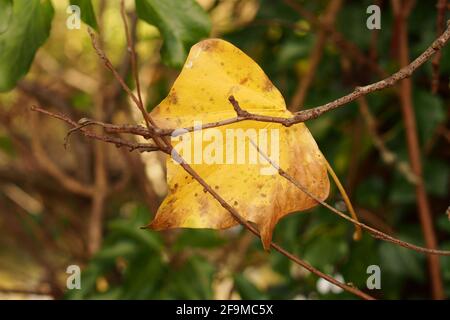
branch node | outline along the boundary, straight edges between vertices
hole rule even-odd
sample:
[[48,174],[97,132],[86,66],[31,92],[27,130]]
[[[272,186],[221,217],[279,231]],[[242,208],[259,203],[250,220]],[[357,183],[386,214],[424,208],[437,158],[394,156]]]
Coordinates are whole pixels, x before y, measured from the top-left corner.
[[229,101],[232,105],[238,116],[239,117],[246,118],[250,117],[251,114],[247,111],[242,109],[239,104],[238,102],[233,95],[230,95],[228,99]]

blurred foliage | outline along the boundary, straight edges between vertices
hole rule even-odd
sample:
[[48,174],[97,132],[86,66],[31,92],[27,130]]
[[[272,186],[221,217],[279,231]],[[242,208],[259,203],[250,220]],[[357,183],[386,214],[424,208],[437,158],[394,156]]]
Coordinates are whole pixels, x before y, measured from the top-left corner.
[[[42,216],[21,216],[20,221],[24,233],[12,233],[18,243],[27,234],[50,229],[50,240],[61,245],[51,256],[63,278],[66,264],[74,262],[83,265],[82,290],[68,290],[63,297],[70,299],[195,299],[228,298],[258,299],[355,298],[349,293],[318,292],[316,278],[276,252],[264,253],[258,240],[246,240],[246,232],[236,228],[226,231],[196,230],[178,230],[158,233],[140,229],[153,215],[138,187],[136,176],[125,190],[109,198],[106,208],[105,236],[102,247],[93,257],[86,257],[86,223],[77,219],[88,220],[89,203],[49,185],[40,188],[35,176],[32,183],[14,182],[46,203]],[[221,37],[233,43],[253,58],[263,69],[289,102],[309,65],[309,56],[317,38],[317,28],[282,1],[263,0],[257,1],[199,1],[202,6],[193,0],[135,0],[139,20],[137,28],[141,72],[149,109],[165,97],[192,44],[207,36]],[[307,123],[319,146],[345,184],[357,208],[364,212],[363,220],[384,231],[389,228],[399,238],[421,245],[423,238],[417,214],[414,187],[395,168],[384,163],[365,125],[355,102]],[[352,242],[353,226],[318,206],[309,212],[287,216],[276,227],[273,240],[326,273],[342,276],[344,280],[362,288],[366,286],[367,266],[378,264],[382,271],[382,290],[372,294],[385,298],[430,298],[426,260],[423,255],[376,240],[366,234],[360,242]],[[430,91],[431,68],[428,62],[414,74],[414,102],[418,131],[423,154],[424,177],[431,202],[439,244],[442,249],[450,249],[450,224],[445,212],[449,204],[449,158],[448,138],[450,47],[442,51],[440,73],[443,86],[435,96]],[[93,118],[96,93],[89,85],[97,80],[98,61],[84,32],[65,30],[65,4],[53,1],[56,13],[50,38],[40,52],[26,80],[41,81],[44,87],[54,87],[67,100],[73,116]],[[0,91],[10,90],[27,73],[37,50],[48,37],[54,10],[50,1],[22,0],[8,1],[0,0]],[[325,103],[350,92],[356,83],[365,84],[380,79],[377,75],[351,61],[350,70],[343,68],[348,62],[334,42],[328,40],[305,102],[305,108]],[[377,130],[387,147],[403,161],[409,161],[399,100],[394,90],[388,89],[367,96],[368,103],[377,123]],[[371,49],[371,32],[365,28],[366,9],[373,1],[346,1],[338,15],[335,28],[367,54]],[[436,1],[417,1],[409,21],[410,57],[416,57],[435,39]],[[388,72],[395,72],[399,67],[395,54],[395,23],[388,1],[382,1],[382,25],[376,45],[378,63]],[[115,65],[119,65],[125,42],[120,18],[118,1],[108,1],[103,17],[103,38],[106,50]],[[49,128],[45,145],[71,173],[82,172],[83,159],[93,157],[91,148],[75,160],[68,155],[87,143],[84,139],[67,152],[60,147],[67,127]],[[19,136],[6,126],[0,125],[0,166],[25,159],[22,147],[29,135]],[[82,8],[82,20],[92,26],[97,26],[99,1],[71,1]],[[27,101],[24,92],[17,89],[0,96],[0,110],[12,110]],[[317,16],[322,15],[328,1],[296,1]],[[446,293],[450,297],[450,257],[442,257],[441,261]],[[75,69],[91,80],[84,88],[79,80],[75,88],[70,79]],[[154,48],[159,48],[162,39],[161,60],[151,67]],[[328,200],[331,205],[339,205],[341,199],[333,188]],[[12,208],[13,203],[0,188],[0,200]],[[0,227],[8,231],[7,220],[0,215]],[[87,163],[87,176],[92,175],[91,163]],[[26,129],[28,124],[19,121],[18,128]],[[112,176],[116,177],[118,164],[114,163]],[[117,103],[125,106],[123,93]]]
[[30,0],[17,0],[13,1],[12,16],[9,17],[11,8],[8,9],[8,4],[3,4],[0,19],[4,25],[2,34],[0,32],[0,92],[9,90],[14,87],[17,81],[26,74],[32,62],[36,52],[45,41],[49,35],[53,13],[53,8],[50,1]]
[[[81,290],[72,290],[67,293],[67,298],[76,299],[88,298],[93,299],[207,299],[213,298],[211,284],[215,268],[203,257],[199,255],[192,255],[185,259],[181,265],[170,262],[164,254],[164,244],[159,234],[142,231],[140,227],[146,224],[150,218],[148,211],[142,207],[135,207],[127,218],[118,218],[107,223],[108,235],[105,239],[102,249],[93,257],[88,266],[83,272]],[[187,243],[174,244],[175,252],[187,246],[191,248],[204,245],[210,246],[208,237],[202,236],[200,230],[200,234],[193,235]],[[102,281],[109,284],[102,287]]]
[[156,26],[161,31],[163,38],[162,59],[170,66],[177,67],[181,67],[185,60],[191,46],[203,38],[208,37],[211,28],[210,24],[209,17],[195,0],[170,0],[166,1],[150,0],[136,0],[136,11],[140,19]]
[[4,0],[0,1],[0,34],[4,33],[7,29],[8,29],[12,14],[12,9],[13,7],[12,0]]

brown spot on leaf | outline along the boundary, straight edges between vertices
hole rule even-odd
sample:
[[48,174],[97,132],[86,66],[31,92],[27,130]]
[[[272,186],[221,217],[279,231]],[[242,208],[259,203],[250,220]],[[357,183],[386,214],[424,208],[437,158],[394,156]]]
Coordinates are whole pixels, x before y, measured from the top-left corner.
[[218,47],[219,41],[214,39],[209,39],[211,40],[207,40],[203,41],[199,44],[201,48],[205,51],[209,51],[213,50]]
[[240,80],[240,84],[243,85],[247,82],[248,82],[249,78],[247,77],[244,78]]
[[177,94],[174,89],[173,91],[169,93],[168,98],[169,103],[172,104],[176,105],[178,102],[178,98]]
[[269,79],[266,79],[264,83],[263,89],[265,90],[263,91],[269,91],[273,90],[274,86],[273,85]]

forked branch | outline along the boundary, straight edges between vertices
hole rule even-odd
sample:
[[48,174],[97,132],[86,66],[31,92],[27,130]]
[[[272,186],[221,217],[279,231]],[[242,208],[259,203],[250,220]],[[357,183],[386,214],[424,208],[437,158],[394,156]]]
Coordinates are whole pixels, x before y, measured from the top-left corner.
[[[176,130],[169,128],[159,128],[145,110],[142,100],[136,63],[136,55],[133,42],[129,34],[123,0],[121,0],[121,11],[126,31],[128,47],[131,54],[132,67],[139,96],[135,95],[115,69],[108,58],[98,45],[92,30],[90,33],[94,47],[99,57],[103,60],[105,65],[113,74],[142,113],[146,123],[146,128],[135,125],[114,125],[92,120],[84,120],[80,124],[63,115],[50,112],[37,107],[31,109],[46,114],[64,121],[74,128],[67,134],[77,131],[90,138],[114,144],[119,147],[126,147],[131,150],[150,151],[160,150],[168,154],[177,156],[183,169],[189,174],[231,214],[235,220],[244,226],[256,236],[260,237],[259,231],[247,221],[228,203],[176,152],[167,136],[171,135]],[[233,96],[228,97],[237,114],[237,117],[203,125],[200,129],[204,129],[223,126],[229,124],[247,120],[278,123],[288,126],[316,118],[325,113],[340,107],[353,101],[364,95],[393,86],[400,80],[410,77],[416,69],[428,60],[447,43],[450,37],[450,24],[445,32],[426,50],[415,60],[397,72],[381,81],[362,87],[358,87],[351,93],[326,104],[307,110],[297,112],[290,118],[273,117],[249,113],[242,108]],[[404,242],[357,221],[316,198],[306,189],[282,169],[278,168],[279,174],[295,185],[305,193],[343,218],[368,231],[376,237],[419,252],[441,255],[450,255],[449,251],[435,250],[420,247]],[[350,285],[341,282],[313,267],[271,241],[271,247],[299,265],[320,277],[353,294],[364,299],[373,299],[373,297]],[[89,125],[97,125],[103,127],[108,133],[127,133],[141,136],[153,140],[155,144],[144,144],[128,141],[115,137],[104,135],[98,135],[87,129]],[[197,130],[197,127],[183,128],[189,132]]]

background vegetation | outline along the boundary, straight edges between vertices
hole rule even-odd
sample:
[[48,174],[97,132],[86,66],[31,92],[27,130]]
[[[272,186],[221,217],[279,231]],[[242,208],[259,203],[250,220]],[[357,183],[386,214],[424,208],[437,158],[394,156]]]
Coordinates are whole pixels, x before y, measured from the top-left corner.
[[[29,111],[32,104],[79,119],[85,117],[117,123],[136,123],[141,121],[137,111],[94,52],[84,23],[79,31],[66,28],[68,1],[0,0],[0,182],[0,297],[106,298],[113,299],[203,299],[220,298],[265,299],[354,298],[350,294],[334,290],[277,253],[264,253],[259,240],[240,227],[223,231],[201,230],[178,230],[155,232],[138,229],[152,218],[166,191],[162,156],[154,154],[141,155],[73,135],[66,151],[63,145],[68,128],[65,124]],[[381,7],[381,30],[371,31],[366,28],[367,9],[374,1],[341,1],[201,0],[138,0],[125,2],[136,43],[145,102],[149,111],[166,96],[192,44],[206,37],[218,37],[228,40],[252,57],[263,69],[285,97],[287,104],[307,108],[331,101],[351,91],[355,86],[371,83],[399,69],[399,27],[401,18],[390,1],[375,1]],[[385,232],[415,244],[425,245],[418,213],[414,174],[410,167],[400,98],[396,87],[369,95],[366,100],[353,103],[307,123],[321,149],[343,181],[363,221]],[[274,240],[319,269],[365,289],[368,265],[378,264],[382,271],[382,289],[370,293],[382,299],[433,297],[426,256],[375,239],[366,234],[360,242],[352,241],[353,226],[320,207],[307,212],[286,217],[276,227]],[[431,90],[433,75],[431,63],[427,63],[414,74],[412,96],[421,150],[423,176],[439,248],[450,249],[450,222],[446,213],[449,203],[449,152],[450,50],[443,48],[440,62],[438,86]],[[82,7],[82,20],[101,33],[102,45],[119,72],[132,84],[119,1],[69,1]],[[407,21],[410,58],[417,57],[437,36],[436,23],[438,15],[436,1],[414,1]],[[82,290],[65,290],[66,267],[73,264],[82,266]],[[450,297],[450,257],[441,257],[440,264],[445,295]],[[333,189],[328,202],[342,208],[342,199]]]

